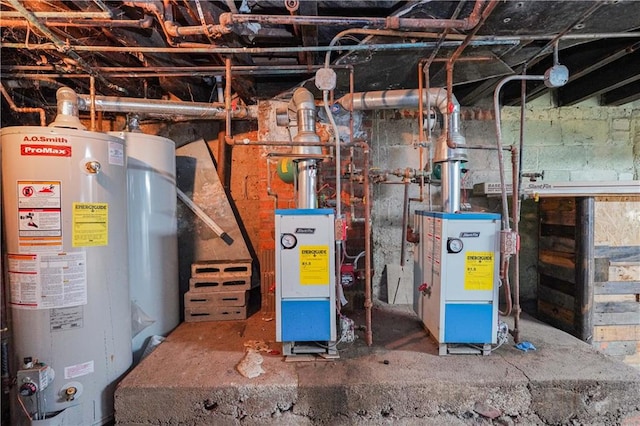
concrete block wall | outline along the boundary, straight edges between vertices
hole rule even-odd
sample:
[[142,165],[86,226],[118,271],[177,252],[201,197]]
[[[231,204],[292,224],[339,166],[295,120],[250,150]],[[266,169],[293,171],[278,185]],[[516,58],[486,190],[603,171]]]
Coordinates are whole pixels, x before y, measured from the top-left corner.
[[[396,176],[389,176],[386,182],[372,184],[372,221],[373,273],[372,282],[374,298],[385,301],[393,301],[389,295],[412,293],[414,244],[402,241],[402,221],[404,190],[404,185],[401,178]],[[420,161],[420,151],[417,146],[419,127],[416,111],[381,110],[368,113],[371,118],[371,125],[367,130],[371,146],[371,169],[385,169],[389,170],[409,168],[419,169]],[[423,188],[423,203],[415,201],[411,203],[411,210],[428,208],[429,203],[427,189]],[[409,198],[416,199],[420,198],[420,188],[412,183],[409,187]],[[440,205],[437,188],[433,188],[433,203]],[[405,262],[401,265],[401,252],[403,244],[405,251]],[[424,158],[428,157],[425,149]]]
[[[640,167],[640,102],[620,107],[600,107],[593,99],[573,107],[555,108],[549,97],[540,97],[526,106],[525,147],[523,154],[523,172],[544,172],[544,181],[593,181],[638,179]],[[401,185],[380,185],[374,185],[373,215],[374,279],[374,295],[385,300],[387,292],[383,272],[385,265],[399,263],[403,193]],[[417,154],[412,144],[417,140],[418,126],[417,120],[412,113],[392,111],[371,112],[372,124],[369,130],[372,149],[372,167],[384,168],[417,167]],[[537,277],[537,206],[532,200],[523,202],[520,227],[522,236],[521,267],[521,295],[524,301],[535,300]],[[469,150],[468,172],[463,181],[469,200],[477,208],[500,212],[496,200],[470,198],[470,190],[476,182],[499,182],[497,155],[492,151]],[[468,144],[496,145],[495,121],[490,111],[480,114],[466,114],[463,108],[462,130]],[[504,145],[518,144],[519,139],[520,107],[503,107],[502,112],[502,131]],[[510,158],[508,153],[505,157],[505,170],[510,181]],[[440,200],[437,186],[433,194],[433,202],[436,210]],[[417,188],[412,184],[410,195],[416,198]],[[412,211],[421,206],[417,203],[410,206]]]
[[[640,143],[636,134],[640,115],[638,102],[620,107],[600,107],[595,100],[589,100],[575,106],[557,108],[553,106],[550,98],[547,96],[536,99],[527,105],[525,115],[525,148],[523,152],[523,172],[545,172],[544,181],[584,181],[629,180],[638,178],[638,153],[634,153],[634,147]],[[495,143],[495,129],[494,122],[480,123],[473,121],[463,121],[463,130],[469,144],[478,143]],[[508,145],[519,142],[520,107],[503,107],[502,112],[502,121],[503,143]],[[478,158],[474,157],[470,165],[474,182],[477,177],[488,178],[494,181],[498,180],[496,158]]]

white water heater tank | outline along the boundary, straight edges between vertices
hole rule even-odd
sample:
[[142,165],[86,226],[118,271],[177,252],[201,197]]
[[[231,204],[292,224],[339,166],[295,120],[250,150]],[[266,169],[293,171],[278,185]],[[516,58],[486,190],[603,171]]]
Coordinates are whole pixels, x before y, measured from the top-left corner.
[[110,134],[125,139],[127,156],[129,229],[129,271],[132,306],[133,348],[135,364],[139,361],[151,336],[156,335],[166,335],[178,325],[180,318],[179,303],[177,228],[177,209],[175,143],[167,138],[136,132],[111,132]]
[[12,424],[51,424],[95,425],[111,421],[114,413],[113,397],[115,386],[131,365],[131,319],[128,275],[126,161],[124,140],[113,136],[84,130],[76,117],[78,128],[68,128],[74,120],[62,127],[9,127],[1,129],[3,210],[13,344],[12,366],[17,370],[16,395],[12,395]]

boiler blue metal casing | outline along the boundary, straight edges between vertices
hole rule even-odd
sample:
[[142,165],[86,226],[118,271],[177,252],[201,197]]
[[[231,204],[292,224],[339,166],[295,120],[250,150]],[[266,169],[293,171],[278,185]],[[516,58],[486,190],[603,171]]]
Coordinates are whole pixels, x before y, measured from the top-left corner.
[[414,278],[415,290],[414,307],[424,326],[431,334],[439,345],[440,355],[455,352],[454,348],[460,345],[472,345],[480,348],[485,355],[491,352],[491,345],[497,341],[499,271],[500,215],[491,213],[452,213],[416,211],[416,227],[420,235],[420,243],[415,253],[415,265]]
[[283,342],[283,354],[288,355],[309,352],[335,352],[336,331],[335,286],[335,246],[334,211],[330,209],[288,209],[275,211],[276,265],[276,341]]

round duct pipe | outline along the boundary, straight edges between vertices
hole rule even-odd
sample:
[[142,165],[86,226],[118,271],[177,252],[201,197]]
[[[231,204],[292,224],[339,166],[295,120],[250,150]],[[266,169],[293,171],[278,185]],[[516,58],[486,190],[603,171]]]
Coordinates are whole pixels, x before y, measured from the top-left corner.
[[[298,132],[292,140],[297,143],[307,143],[310,145],[316,145],[320,143],[320,138],[317,134],[315,128],[315,118],[316,112],[315,101],[311,92],[303,88],[298,88],[294,93],[291,103],[296,111],[297,116]],[[317,160],[313,159],[300,159],[297,165],[297,208],[312,209],[317,208],[316,186],[317,180]],[[296,145],[293,152],[297,155],[302,155],[311,154],[311,156],[322,154],[321,146],[314,146]]]

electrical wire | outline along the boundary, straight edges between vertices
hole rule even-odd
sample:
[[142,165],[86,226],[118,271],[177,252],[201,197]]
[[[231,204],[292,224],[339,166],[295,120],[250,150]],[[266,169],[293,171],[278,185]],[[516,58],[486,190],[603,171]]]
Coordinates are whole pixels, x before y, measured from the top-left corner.
[[[333,350],[337,350],[337,345],[343,342],[345,336],[343,332],[339,340],[337,340],[334,344],[330,345],[324,345],[317,341],[313,342],[316,346],[326,349]],[[353,321],[351,321],[350,325],[351,324],[350,328],[355,334],[355,329]],[[348,318],[340,312],[338,312],[338,316],[341,318]]]
[[[491,351],[494,351],[498,349],[505,343],[509,340],[508,339],[504,339],[494,346],[492,346]],[[481,347],[476,345],[468,344],[467,346],[477,350],[484,351],[484,348]]]
[[313,342],[315,345],[324,349],[335,350],[337,350],[337,345],[341,343],[343,339],[342,337],[332,345],[324,345],[317,341]]

